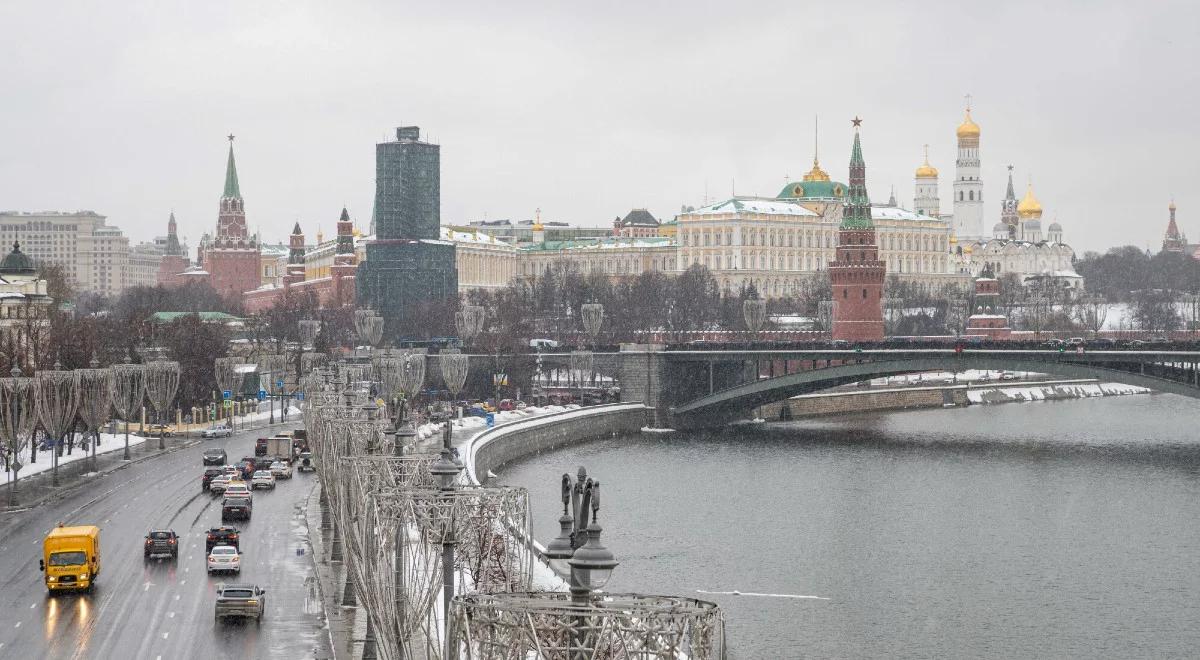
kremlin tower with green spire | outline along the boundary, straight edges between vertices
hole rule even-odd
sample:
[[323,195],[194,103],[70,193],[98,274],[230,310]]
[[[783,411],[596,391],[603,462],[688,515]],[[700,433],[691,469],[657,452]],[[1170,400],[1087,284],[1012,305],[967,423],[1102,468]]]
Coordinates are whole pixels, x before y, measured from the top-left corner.
[[249,235],[232,146],[234,135],[229,135],[230,142],[224,188],[220,203],[216,235],[209,245],[204,246],[201,262],[211,285],[218,293],[226,297],[240,299],[241,294],[260,287],[260,252],[256,237]]
[[865,162],[862,155],[859,132],[860,119],[854,118],[855,132],[849,169],[849,182],[834,260],[829,267],[833,298],[832,339],[854,342],[882,341],[884,337],[882,302],[885,271],[885,264],[879,257],[871,211],[871,205],[865,185]]

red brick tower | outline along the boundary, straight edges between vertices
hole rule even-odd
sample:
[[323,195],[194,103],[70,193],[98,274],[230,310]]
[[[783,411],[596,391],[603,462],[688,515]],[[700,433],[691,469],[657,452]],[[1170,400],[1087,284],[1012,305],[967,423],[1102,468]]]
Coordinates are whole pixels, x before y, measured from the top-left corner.
[[965,334],[969,336],[980,336],[995,340],[1006,340],[1011,338],[1012,330],[1008,325],[1006,316],[999,313],[1000,282],[995,278],[990,268],[986,266],[984,270],[974,283],[975,291],[975,306],[974,313],[968,318]]
[[357,269],[357,261],[354,244],[353,224],[346,208],[343,208],[337,224],[337,241],[334,262],[331,272],[333,280],[333,305],[338,306],[349,305],[355,303],[355,276]]
[[834,261],[829,266],[833,297],[832,339],[854,342],[882,341],[885,335],[882,309],[885,263],[879,259],[874,226],[871,215],[871,206],[865,185],[865,163],[862,155],[859,133],[860,119],[854,118],[855,132],[849,169],[849,189],[847,193]]
[[225,184],[220,206],[216,236],[209,247],[204,251],[204,268],[209,274],[210,283],[217,292],[226,297],[240,297],[242,293],[258,288],[261,282],[260,273],[260,250],[255,238],[249,236],[232,147],[234,136],[229,135],[230,144]]
[[285,288],[303,282],[306,276],[304,263],[305,257],[305,237],[297,221],[289,238],[289,251],[288,262],[282,282]]
[[190,267],[190,261],[178,238],[176,220],[172,212],[169,217],[167,241],[156,279],[158,284],[164,286],[176,286],[182,283],[178,276]]

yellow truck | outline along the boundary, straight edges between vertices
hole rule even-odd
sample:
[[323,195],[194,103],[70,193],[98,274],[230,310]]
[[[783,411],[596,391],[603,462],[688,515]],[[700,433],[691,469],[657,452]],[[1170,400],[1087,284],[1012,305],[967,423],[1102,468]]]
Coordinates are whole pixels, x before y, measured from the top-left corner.
[[100,570],[100,528],[96,526],[75,526],[67,527],[60,523],[44,540],[43,557],[39,562],[39,567],[45,574],[45,582],[50,593],[69,590],[91,591]]

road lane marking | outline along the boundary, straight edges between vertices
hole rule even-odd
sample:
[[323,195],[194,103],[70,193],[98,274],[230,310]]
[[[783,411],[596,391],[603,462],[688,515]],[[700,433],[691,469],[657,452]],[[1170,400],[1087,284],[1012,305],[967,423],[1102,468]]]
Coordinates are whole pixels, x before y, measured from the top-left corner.
[[186,580],[182,580],[180,583],[181,586],[185,584],[186,584]]
[[182,597],[178,594],[177,593],[174,597],[174,600],[178,601]]
[[151,585],[148,581],[147,583],[144,583],[144,591],[148,591],[148,590]]
[[163,634],[162,632],[162,637],[164,640],[168,638],[168,632],[164,632]]
[[35,603],[31,603],[30,608],[30,609],[34,609],[36,606],[36,601]]
[[185,573],[190,571],[190,567],[185,567]]
[[168,615],[169,618],[174,618],[175,614],[174,612],[169,612]]
[[18,621],[15,625],[15,626],[13,627],[18,628],[22,625],[22,622]]

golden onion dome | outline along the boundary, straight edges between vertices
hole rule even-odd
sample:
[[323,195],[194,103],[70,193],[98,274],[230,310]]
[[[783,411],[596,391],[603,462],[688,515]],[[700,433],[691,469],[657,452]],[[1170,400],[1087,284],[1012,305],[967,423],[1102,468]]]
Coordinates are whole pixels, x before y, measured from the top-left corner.
[[958,243],[958,239],[955,235],[951,235],[950,239],[949,240],[950,244],[956,244]]
[[980,135],[980,128],[972,119],[968,108],[963,122],[957,128],[956,133],[958,138],[978,138]]
[[1028,184],[1026,195],[1017,205],[1017,210],[1020,217],[1025,219],[1040,218],[1043,211],[1041,204],[1035,197],[1032,188],[1032,183]]
[[818,161],[814,158],[812,169],[802,177],[802,181],[808,182],[813,181],[818,181],[827,182],[831,180],[829,174],[820,168]]
[[924,163],[915,170],[915,178],[938,178],[938,170],[929,164],[928,159]]
[[963,252],[967,254],[969,254],[973,253],[974,249],[972,245],[968,245],[963,248]]

